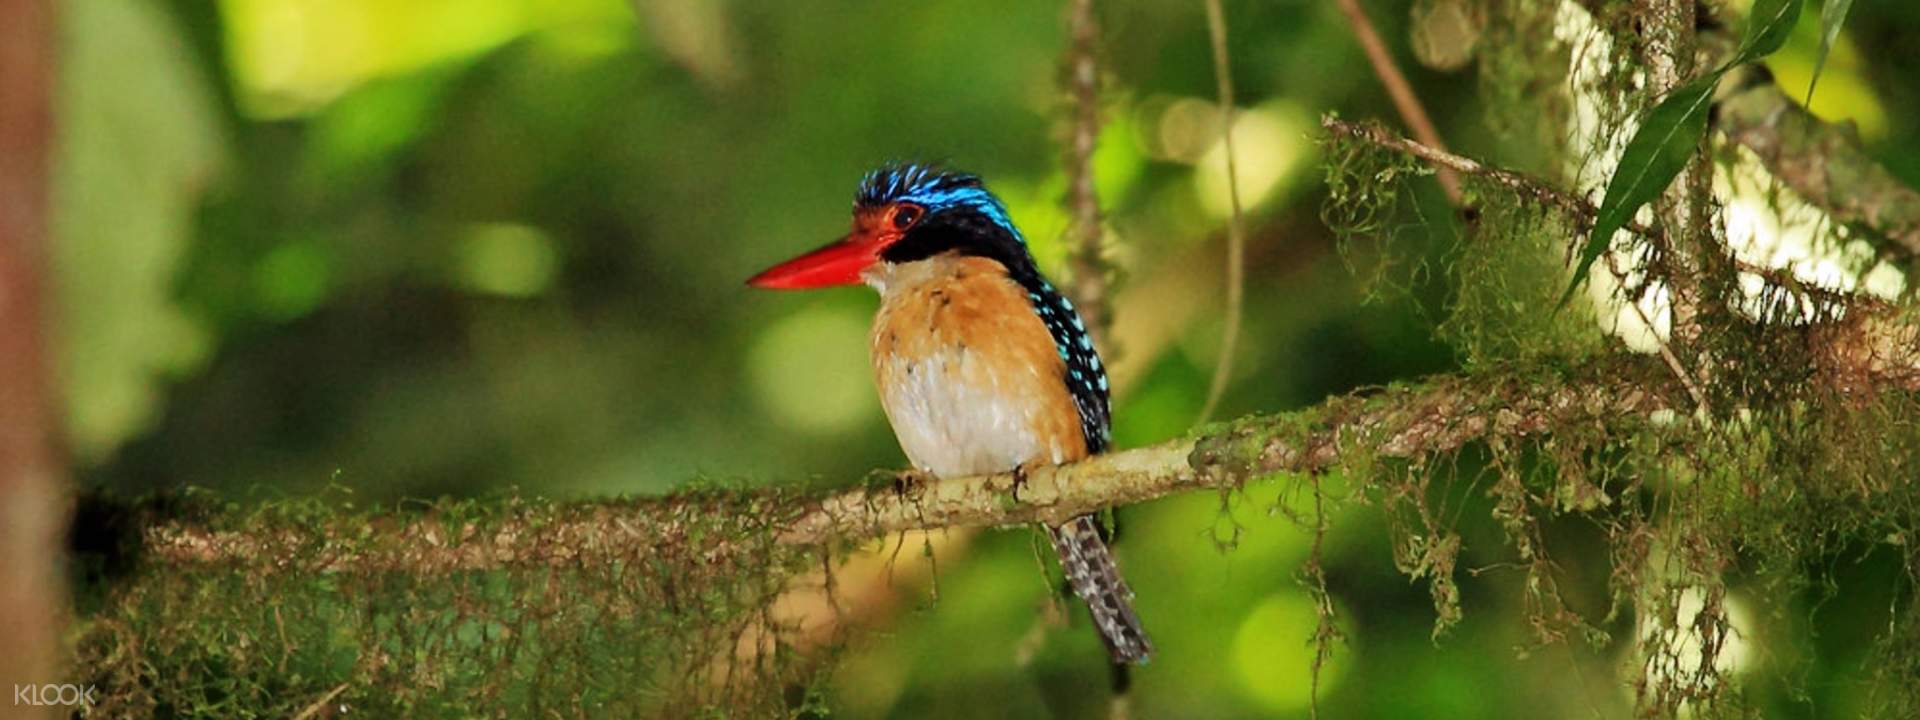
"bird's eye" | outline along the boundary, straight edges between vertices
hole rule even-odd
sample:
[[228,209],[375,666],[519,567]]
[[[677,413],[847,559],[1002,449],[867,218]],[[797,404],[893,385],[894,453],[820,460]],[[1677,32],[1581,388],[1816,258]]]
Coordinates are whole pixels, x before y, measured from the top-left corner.
[[922,215],[922,209],[913,205],[902,205],[897,208],[892,217],[892,224],[896,229],[905,230],[916,222]]

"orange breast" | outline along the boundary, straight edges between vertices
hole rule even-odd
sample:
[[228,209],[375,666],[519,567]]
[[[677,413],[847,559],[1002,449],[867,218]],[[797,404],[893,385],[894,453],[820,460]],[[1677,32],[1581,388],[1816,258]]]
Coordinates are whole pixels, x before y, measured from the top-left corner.
[[1087,453],[1081,423],[1065,381],[1066,368],[1048,330],[1034,312],[1026,293],[997,262],[982,258],[943,256],[890,269],[874,283],[882,289],[883,301],[871,334],[871,353],[882,402],[904,451],[915,466],[941,477],[1006,471],[1026,462],[1057,463],[1083,458]]

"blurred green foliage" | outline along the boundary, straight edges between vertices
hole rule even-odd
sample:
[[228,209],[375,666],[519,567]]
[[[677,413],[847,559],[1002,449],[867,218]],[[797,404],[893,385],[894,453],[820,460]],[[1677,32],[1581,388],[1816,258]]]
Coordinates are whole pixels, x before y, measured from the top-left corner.
[[[1049,3],[781,3],[620,0],[67,0],[64,9],[55,279],[68,434],[85,485],[134,492],[201,486],[241,500],[305,495],[340,486],[368,503],[509,489],[544,497],[663,492],[698,476],[787,485],[842,484],[902,461],[873,399],[862,334],[875,300],[863,289],[799,295],[749,293],[740,281],[763,266],[839,235],[859,173],[886,159],[939,159],[982,174],[1005,199],[1050,273],[1062,268],[1062,9]],[[1302,407],[1334,393],[1481,361],[1482,353],[1431,331],[1460,302],[1499,322],[1535,322],[1486,286],[1451,288],[1445,273],[1405,272],[1403,292],[1382,296],[1353,274],[1321,221],[1320,148],[1310,130],[1320,111],[1388,118],[1392,113],[1331,3],[1228,2],[1240,117],[1235,136],[1252,221],[1245,356],[1221,415]],[[1097,175],[1124,281],[1113,344],[1119,445],[1138,446],[1184,433],[1200,406],[1217,343],[1222,202],[1207,34],[1198,2],[1103,3],[1109,93]],[[1123,556],[1164,655],[1134,678],[1143,716],[1228,717],[1303,715],[1315,613],[1296,577],[1312,537],[1282,516],[1299,509],[1297,489],[1278,482],[1232,498],[1188,495],[1123,511]],[[1613,679],[1621,646],[1535,649],[1519,617],[1518,574],[1461,577],[1465,619],[1436,644],[1429,591],[1394,571],[1389,540],[1374,513],[1349,509],[1334,517],[1325,560],[1347,640],[1320,679],[1321,709],[1333,717],[1620,716],[1632,701]],[[1052,631],[1027,665],[1014,660],[1051,594],[1024,533],[1003,531],[958,549],[883,629],[850,645],[830,691],[846,716],[1094,716],[1103,711],[1106,671],[1084,622]],[[1822,74],[1814,110],[1859,121],[1862,136],[1896,174],[1920,183],[1920,61],[1920,6],[1862,2]],[[1762,697],[1779,716],[1842,713],[1890,599],[1870,592],[1810,598],[1795,621],[1821,630],[1769,652],[1809,656],[1806,697]],[[1471,72],[1429,71],[1395,41],[1414,83],[1457,149],[1531,168],[1544,150],[1486,130],[1505,108],[1487,106]],[[1381,235],[1419,263],[1445,263],[1461,232],[1433,186],[1415,182]],[[1605,615],[1607,557],[1588,526],[1557,519],[1563,590],[1582,613]],[[1461,568],[1505,562],[1487,498],[1460,482]],[[1788,89],[1803,91],[1820,40],[1809,20],[1770,63]],[[1873,588],[1898,562],[1875,553],[1827,570]],[[1389,40],[1406,37],[1407,2],[1369,8]],[[1557,220],[1530,217],[1539,246]]]
[[[1061,266],[1064,177],[1057,165],[1057,9],[1011,2],[999,8],[859,6],[794,10],[692,3],[534,3],[233,2],[181,4],[144,22],[186,66],[180,102],[148,113],[202,126],[201,184],[151,182],[145,190],[200,198],[198,206],[142,196],[127,201],[181,225],[176,258],[62,261],[62,271],[98,281],[102,267],[147,274],[163,289],[137,302],[90,303],[91,288],[75,288],[67,306],[126,316],[148,334],[169,327],[139,313],[170,313],[184,338],[166,344],[123,331],[113,339],[174,360],[172,374],[122,372],[131,394],[79,376],[69,383],[77,434],[92,414],[121,418],[84,445],[90,481],[131,490],[196,484],[239,493],[298,493],[337,483],[382,496],[457,494],[510,485],[550,495],[662,490],[694,474],[786,482],[843,478],[899,460],[873,399],[859,338],[874,301],[858,289],[813,295],[749,294],[739,281],[764,265],[839,234],[855,179],[870,165],[894,158],[940,159],[983,174],[1010,205],[1046,268]],[[1108,350],[1134,379],[1119,396],[1120,437],[1135,445],[1184,431],[1218,334],[1211,236],[1223,211],[1208,91],[1212,83],[1194,7],[1146,6],[1107,18],[1113,82],[1097,175],[1124,271],[1144,286],[1177,265],[1193,276],[1156,292],[1182,297],[1176,312],[1135,322],[1186,328]],[[1318,276],[1328,244],[1312,223],[1312,111],[1372,90],[1352,81],[1305,88],[1269,61],[1303,66],[1354,55],[1341,29],[1307,7],[1248,6],[1235,15],[1243,81],[1259,89],[1241,116],[1242,181],[1272,225],[1254,262],[1270,276]],[[1319,280],[1255,283],[1255,305],[1288,308],[1284,318],[1254,313],[1249,369],[1228,411],[1305,404],[1330,390],[1445,366],[1446,356],[1394,309],[1356,309],[1336,273]],[[93,338],[68,342],[71,366],[90,353],[133,364],[144,356]],[[98,187],[125,174],[73,163],[67,186]],[[70,206],[65,217],[119,226],[105,202]],[[128,78],[152,63],[127,54],[98,73]],[[165,247],[164,237],[143,232],[113,241]]]
[[58,108],[61,121],[56,168],[54,287],[61,300],[55,338],[64,351],[59,371],[67,389],[68,427],[73,450],[85,462],[106,460],[124,439],[146,429],[161,411],[161,379],[191,376],[205,364],[210,344],[207,328],[177,302],[175,282],[195,230],[193,221],[202,193],[231,152],[222,136],[207,78],[171,27],[163,8],[149,3],[81,2],[68,7],[63,22]]

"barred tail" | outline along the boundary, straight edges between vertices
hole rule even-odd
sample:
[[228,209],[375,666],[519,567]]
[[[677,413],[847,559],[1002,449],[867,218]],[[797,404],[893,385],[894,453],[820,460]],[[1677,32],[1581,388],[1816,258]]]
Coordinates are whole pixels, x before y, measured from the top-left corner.
[[1115,663],[1146,664],[1152,651],[1151,645],[1130,603],[1133,593],[1123,580],[1106,544],[1102,539],[1095,516],[1085,515],[1074,519],[1058,527],[1050,527],[1049,532],[1068,581],[1076,595],[1088,605],[1094,622]]

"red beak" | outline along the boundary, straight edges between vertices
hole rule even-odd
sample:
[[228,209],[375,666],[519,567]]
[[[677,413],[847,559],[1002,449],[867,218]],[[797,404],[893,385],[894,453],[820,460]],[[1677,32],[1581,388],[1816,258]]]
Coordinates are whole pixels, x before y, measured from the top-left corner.
[[750,278],[746,284],[755,287],[773,289],[807,289],[858,284],[862,282],[861,273],[876,262],[883,244],[876,238],[865,237],[859,232],[843,239],[770,268]]

